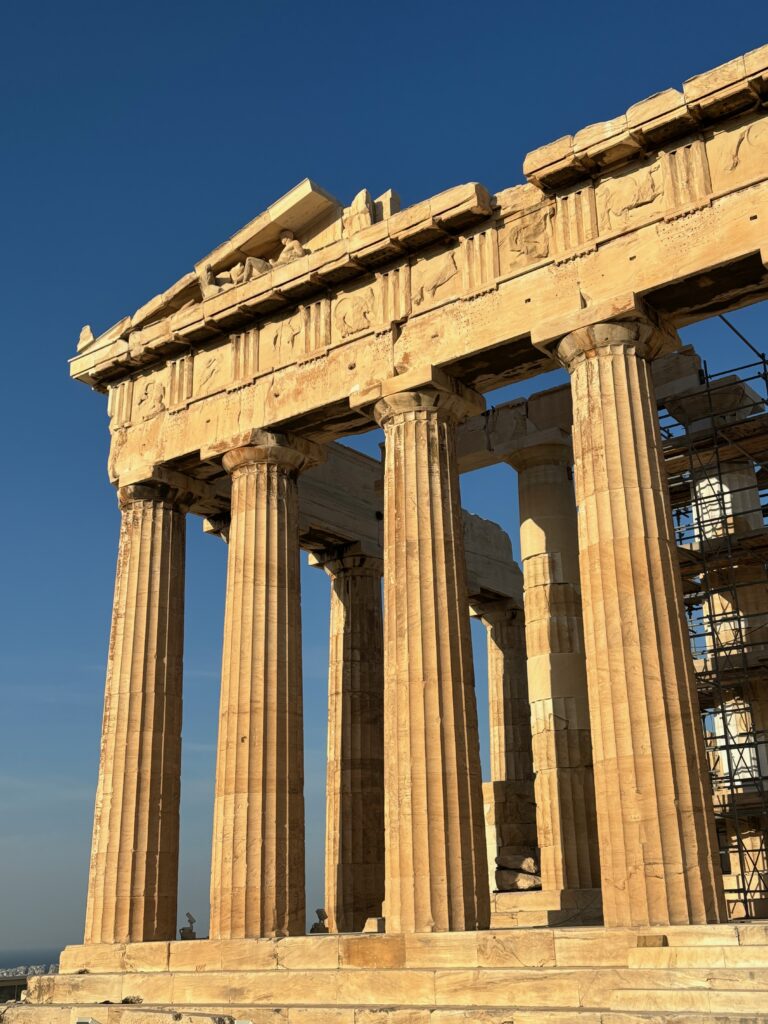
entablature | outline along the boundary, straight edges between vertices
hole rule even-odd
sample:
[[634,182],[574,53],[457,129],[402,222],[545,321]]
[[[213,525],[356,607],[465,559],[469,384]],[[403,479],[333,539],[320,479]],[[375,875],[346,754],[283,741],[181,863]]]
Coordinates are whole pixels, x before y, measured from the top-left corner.
[[[86,330],[71,369],[75,377],[108,392],[113,441],[109,468],[114,479],[200,456],[200,451],[250,429],[287,429],[323,443],[372,425],[358,397],[389,378],[444,372],[480,393],[557,367],[551,352],[561,336],[586,324],[649,310],[676,326],[768,296],[768,113],[762,103],[767,47],[684,86],[685,109],[706,111],[693,124],[675,117],[671,96],[665,93],[632,108],[625,117],[646,123],[644,149],[625,149],[620,160],[601,156],[584,179],[537,178],[531,167],[554,167],[541,156],[525,165],[537,183],[516,186],[492,196],[479,183],[464,184],[400,212],[392,192],[375,200],[364,190],[346,208],[307,180],[199,263],[191,274],[95,340]],[[618,120],[577,133],[575,140],[616,138]],[[696,129],[681,138],[674,124]]]

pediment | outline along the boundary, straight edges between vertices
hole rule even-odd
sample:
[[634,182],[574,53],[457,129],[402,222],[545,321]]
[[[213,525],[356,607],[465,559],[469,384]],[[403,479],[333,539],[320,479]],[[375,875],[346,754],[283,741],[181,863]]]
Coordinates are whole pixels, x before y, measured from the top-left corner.
[[307,178],[302,181],[206,256],[195,264],[195,271],[200,277],[208,266],[215,273],[249,257],[268,259],[274,256],[279,249],[280,232],[289,231],[304,245],[313,248],[311,244],[320,235],[325,234],[335,221],[341,221],[343,208],[341,203],[319,186]]

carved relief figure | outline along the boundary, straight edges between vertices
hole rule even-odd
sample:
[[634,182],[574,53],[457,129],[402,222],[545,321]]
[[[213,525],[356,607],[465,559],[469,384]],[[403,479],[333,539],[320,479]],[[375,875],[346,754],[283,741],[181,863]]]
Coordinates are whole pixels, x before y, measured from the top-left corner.
[[241,284],[245,284],[267,272],[273,267],[288,263],[308,253],[291,231],[285,230],[280,233],[281,250],[278,256],[269,261],[255,256],[248,256],[245,260],[235,263],[230,269],[214,272],[210,265],[205,266],[202,273],[201,285],[204,297],[207,297]]
[[365,289],[362,293],[346,296],[340,299],[336,307],[334,315],[337,326],[342,337],[346,337],[370,329],[373,323],[373,314],[372,310],[373,296],[370,289]]
[[763,121],[744,126],[738,133],[729,154],[725,169],[732,172],[744,164],[749,165],[754,161],[761,163],[764,171],[766,158],[765,153],[768,148],[768,125]]
[[552,211],[548,210],[540,216],[528,217],[522,217],[510,225],[508,236],[509,261],[511,266],[530,263],[548,257],[550,249],[548,226],[552,216]]
[[217,355],[215,353],[208,356],[203,365],[199,375],[198,384],[199,389],[205,388],[206,386],[217,373],[219,366]]
[[419,305],[423,303],[426,297],[434,301],[438,294],[456,275],[458,271],[454,254],[450,252],[438,258],[424,263],[424,269],[423,276],[413,293],[412,300],[415,305]]
[[266,272],[270,269],[270,265],[267,261],[257,257],[247,257],[243,265],[242,274],[239,283],[245,284],[254,278]]
[[309,253],[295,237],[292,231],[288,230],[284,230],[280,232],[280,240],[282,247],[281,251],[278,256],[270,261],[273,266],[277,266],[289,263]]
[[267,347],[272,349],[272,365],[277,366],[291,358],[296,338],[301,331],[301,317],[297,314],[279,322],[269,325],[264,331],[264,341]]
[[364,189],[356,195],[349,207],[344,210],[343,217],[343,234],[348,237],[369,226],[373,223],[373,214],[374,206],[372,198],[368,190]]
[[165,407],[164,403],[165,387],[160,383],[149,377],[144,383],[139,392],[139,396],[137,400],[137,407],[144,419],[149,418],[162,411]]
[[605,231],[627,226],[632,210],[651,205],[657,201],[661,194],[661,188],[658,181],[659,167],[653,166],[604,184],[600,190],[601,214],[601,225]]

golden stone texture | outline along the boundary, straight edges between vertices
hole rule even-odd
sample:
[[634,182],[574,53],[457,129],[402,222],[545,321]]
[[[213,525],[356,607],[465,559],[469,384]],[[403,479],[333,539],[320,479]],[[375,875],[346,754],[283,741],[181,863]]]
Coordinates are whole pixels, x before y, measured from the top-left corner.
[[232,508],[229,538],[220,721],[216,769],[211,886],[211,938],[230,938],[298,934],[305,931],[304,859],[303,745],[297,475],[307,457],[279,435],[265,435],[259,444],[236,449],[224,455],[224,466],[232,479]]
[[521,448],[509,461],[517,469],[521,532],[521,552],[524,575],[525,619],[537,820],[543,890],[555,892],[570,889],[592,889],[600,886],[599,859],[578,559],[577,512],[571,474],[572,457],[569,440],[557,436],[545,444],[539,440]]
[[381,598],[382,560],[362,554],[341,552],[324,560],[323,565],[331,580],[327,789],[325,868],[325,906],[330,931],[348,932],[362,931],[367,918],[380,916],[384,893],[384,875],[383,632]]
[[706,773],[692,658],[683,614],[682,591],[648,359],[673,341],[648,321],[597,324],[566,336],[557,352],[572,377],[576,495],[579,512],[579,544],[604,916],[606,926],[689,924],[720,921],[725,915],[709,782]]
[[384,915],[390,932],[463,930],[488,927],[490,913],[484,828],[478,732],[455,443],[456,422],[469,412],[461,396],[434,388],[396,393],[377,402],[375,413],[385,435],[384,508],[384,730],[386,861]]
[[178,867],[182,689],[185,517],[167,487],[133,486],[120,490],[121,524],[107,674],[99,772],[86,915],[86,942],[131,942],[169,939],[175,936]]
[[[65,951],[61,975],[32,979],[26,1002],[5,1010],[4,1024],[68,1024],[84,1016],[105,1024],[192,1024],[236,1015],[257,1024],[503,1024],[628,1024],[685,1013],[684,1024],[764,1014],[768,993],[766,926],[726,926],[719,864],[656,406],[697,373],[669,364],[675,328],[768,296],[765,224],[768,205],[768,47],[762,47],[528,154],[525,183],[491,195],[479,182],[462,184],[403,210],[391,189],[375,199],[364,188],[346,206],[306,179],[201,260],[184,277],[97,337],[83,327],[71,375],[107,395],[111,436],[108,474],[121,493],[122,520],[84,946]],[[211,885],[211,939],[175,943],[185,513],[229,542]],[[333,928],[365,928],[366,934],[304,936],[304,852],[299,547],[332,571],[327,889]],[[533,774],[544,890],[494,893],[494,915],[511,930],[489,930],[490,900],[468,608],[488,622],[493,778],[487,786],[492,852],[524,859],[533,842]],[[504,532],[460,509],[459,472],[504,461],[519,468],[525,595],[522,601]],[[571,401],[561,387],[486,412],[479,394],[560,366],[569,368]],[[384,466],[336,442],[371,426],[375,417],[385,430]],[[756,574],[727,613],[753,616],[762,646],[765,580]],[[606,929],[542,927],[595,911],[598,860]],[[384,560],[383,649],[378,598],[376,559]],[[568,477],[568,433],[572,432],[576,506]],[[754,721],[765,724],[767,703],[753,694]],[[694,479],[706,506],[711,483]]]

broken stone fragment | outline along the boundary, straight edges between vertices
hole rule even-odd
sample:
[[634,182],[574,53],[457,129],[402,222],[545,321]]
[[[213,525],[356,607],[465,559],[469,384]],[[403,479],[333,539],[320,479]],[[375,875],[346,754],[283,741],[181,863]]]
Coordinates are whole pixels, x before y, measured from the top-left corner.
[[505,869],[500,869],[496,871],[496,887],[498,891],[506,892],[513,891],[526,891],[541,888],[541,877],[535,874]]
[[528,855],[514,854],[507,853],[502,849],[496,859],[497,868],[522,872],[534,875],[538,873],[539,868],[537,862],[533,857]]

